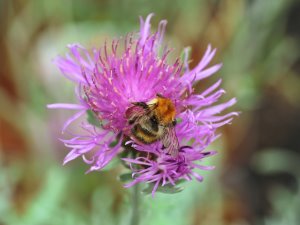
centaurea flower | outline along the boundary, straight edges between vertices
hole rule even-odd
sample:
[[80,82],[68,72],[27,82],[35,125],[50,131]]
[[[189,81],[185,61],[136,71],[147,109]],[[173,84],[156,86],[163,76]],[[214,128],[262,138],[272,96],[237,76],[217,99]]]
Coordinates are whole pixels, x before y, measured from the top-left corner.
[[[150,33],[150,19],[154,15],[150,14],[145,21],[140,17],[140,31],[137,35],[129,34],[123,39],[114,40],[111,44],[106,43],[99,49],[93,49],[89,51],[78,44],[69,45],[70,53],[63,57],[59,57],[54,61],[65,77],[74,82],[76,87],[77,104],[52,104],[47,106],[51,108],[75,109],[79,111],[66,121],[63,127],[63,132],[74,121],[88,112],[92,112],[96,119],[101,122],[101,126],[97,126],[87,123],[82,124],[83,134],[76,135],[68,140],[62,140],[65,145],[71,149],[69,153],[64,160],[64,164],[80,156],[86,163],[91,165],[89,171],[100,170],[128,146],[136,152],[122,158],[132,170],[134,180],[125,186],[128,187],[141,182],[154,184],[152,194],[154,194],[158,186],[168,184],[175,185],[177,181],[184,179],[190,181],[193,177],[202,182],[202,176],[195,172],[195,169],[213,169],[198,164],[202,159],[215,153],[205,151],[206,147],[217,138],[216,129],[231,122],[237,112],[231,112],[224,115],[219,115],[222,111],[236,103],[235,98],[220,104],[215,104],[226,91],[219,89],[221,79],[201,93],[196,93],[193,87],[194,84],[212,75],[221,68],[221,63],[207,67],[217,51],[209,45],[202,59],[195,68],[190,69],[188,63],[188,53],[186,48],[183,63],[178,58],[172,63],[167,62],[170,50],[162,45],[166,24],[165,20],[161,21],[156,32]],[[179,153],[176,158],[169,155],[164,149],[160,141],[145,146],[128,139],[128,122],[125,116],[126,110],[135,102],[147,102],[155,97],[158,93],[172,100],[176,108],[178,124],[174,127],[180,146]],[[122,41],[124,48],[120,47]]]

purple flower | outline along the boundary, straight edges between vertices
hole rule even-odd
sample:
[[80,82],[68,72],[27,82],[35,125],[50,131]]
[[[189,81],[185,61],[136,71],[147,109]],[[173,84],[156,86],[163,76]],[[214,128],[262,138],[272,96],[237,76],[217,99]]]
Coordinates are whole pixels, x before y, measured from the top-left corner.
[[[218,137],[216,129],[231,122],[233,116],[237,115],[236,111],[220,116],[222,111],[236,103],[234,98],[224,103],[215,104],[226,91],[219,89],[221,79],[201,93],[196,93],[192,86],[197,82],[212,75],[220,69],[221,63],[207,67],[217,51],[209,45],[202,59],[195,68],[190,69],[188,63],[188,51],[185,49],[185,57],[183,63],[177,58],[173,63],[169,63],[168,57],[170,50],[162,44],[166,25],[166,21],[161,21],[156,32],[150,33],[150,19],[154,15],[150,14],[145,21],[140,17],[141,28],[139,34],[130,34],[123,38],[115,40],[110,44],[106,43],[99,49],[88,50],[78,44],[69,45],[70,53],[63,57],[59,57],[54,61],[65,76],[76,84],[76,95],[78,100],[78,104],[56,104],[48,105],[49,108],[61,108],[79,111],[66,121],[63,127],[63,133],[71,123],[91,110],[95,116],[101,123],[100,127],[85,123],[81,124],[83,133],[68,140],[62,140],[65,145],[71,149],[65,159],[64,164],[80,156],[85,162],[91,165],[89,171],[100,170],[108,164],[118,153],[122,152],[124,142],[136,150],[136,157],[126,157],[122,159],[132,167],[134,181],[125,186],[129,187],[140,182],[154,183],[153,194],[159,185],[171,184],[175,185],[178,180],[183,179],[190,180],[194,177],[201,182],[202,178],[194,169],[211,169],[198,164],[202,159],[213,154],[215,152],[205,152],[205,148]],[[180,145],[179,155],[175,158],[164,151],[160,141],[147,145],[136,143],[132,140],[128,142],[128,122],[125,115],[127,109],[132,106],[132,102],[147,102],[153,99],[158,93],[172,100],[176,108],[176,116],[178,123],[174,129]]]
[[133,159],[131,158],[124,158],[123,160],[129,163],[133,172],[132,176],[135,179],[131,182],[125,185],[125,187],[130,187],[136,184],[141,182],[154,184],[152,192],[152,196],[153,196],[159,185],[163,186],[167,184],[176,185],[176,182],[182,179],[189,181],[194,177],[197,180],[201,182],[203,179],[203,177],[194,171],[195,169],[210,170],[214,168],[213,166],[203,166],[196,163],[199,162],[204,158],[215,154],[215,151],[205,152],[200,150],[196,150],[189,146],[182,146],[179,151],[178,157],[176,158],[166,154],[164,152],[159,144],[157,144],[150,146],[140,146],[136,144],[132,143],[132,146],[137,150],[141,152],[147,152],[143,156],[139,156]]

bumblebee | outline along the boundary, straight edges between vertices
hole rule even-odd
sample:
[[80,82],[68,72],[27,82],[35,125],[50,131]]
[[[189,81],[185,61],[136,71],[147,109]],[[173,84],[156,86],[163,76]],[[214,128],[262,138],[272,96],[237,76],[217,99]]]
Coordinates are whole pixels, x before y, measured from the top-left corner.
[[163,97],[162,95],[157,94],[156,98],[155,98],[148,102],[135,102],[127,109],[125,114],[129,125],[130,125],[130,138],[138,143],[149,144],[153,143],[157,141],[162,141],[163,146],[166,150],[171,156],[176,157],[178,153],[179,146],[178,139],[175,132],[176,120],[175,118],[176,114],[176,110],[174,105],[171,99]]

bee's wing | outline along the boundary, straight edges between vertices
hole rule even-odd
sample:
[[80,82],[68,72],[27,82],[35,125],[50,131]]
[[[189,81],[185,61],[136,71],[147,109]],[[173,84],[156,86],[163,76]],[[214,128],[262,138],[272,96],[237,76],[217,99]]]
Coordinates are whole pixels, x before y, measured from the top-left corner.
[[142,107],[138,105],[134,105],[130,107],[126,110],[125,115],[129,123],[129,124],[133,124],[134,123],[140,118],[144,116],[146,112],[145,108]]
[[176,157],[177,157],[179,148],[179,145],[178,138],[177,138],[174,126],[172,127],[166,127],[165,129],[165,133],[163,137],[162,138],[162,142],[167,151],[171,156]]

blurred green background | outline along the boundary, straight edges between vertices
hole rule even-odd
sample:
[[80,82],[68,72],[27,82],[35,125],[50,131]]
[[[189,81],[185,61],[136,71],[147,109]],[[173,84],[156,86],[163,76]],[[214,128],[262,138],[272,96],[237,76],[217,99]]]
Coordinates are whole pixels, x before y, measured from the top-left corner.
[[0,80],[0,225],[85,225],[130,224],[132,212],[131,189],[124,189],[121,182],[116,179],[122,167],[84,175],[88,167],[78,159],[65,166],[60,165],[68,150],[56,139],[61,136],[60,129],[65,119],[72,113],[61,110],[46,110],[46,104],[57,102],[74,102],[73,85],[62,76],[52,62],[57,55],[66,53],[66,44],[78,42],[87,47],[99,47],[106,38],[117,37],[139,29],[139,17],[154,12],[153,29],[161,19],[168,19],[166,40],[178,53],[186,46],[192,46],[192,67],[200,60],[208,43],[219,49],[213,62],[223,62],[224,66],[218,74],[200,83],[197,87],[201,90],[221,76],[223,80],[223,86],[227,93],[223,101],[236,95],[238,102],[233,109],[243,113],[222,130],[223,136],[210,148],[218,150],[219,154],[206,161],[206,165],[216,165],[216,170],[203,173],[205,179],[202,184],[195,181],[184,184],[185,190],[175,195],[157,193],[155,198],[148,196],[141,198],[140,225],[261,225],[300,225],[300,196],[299,192],[300,166],[300,2],[296,0],[182,0],[164,1],[128,0],[124,1],[112,0],[0,0]]

